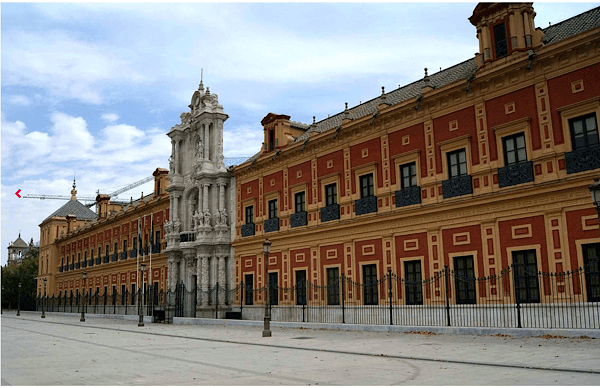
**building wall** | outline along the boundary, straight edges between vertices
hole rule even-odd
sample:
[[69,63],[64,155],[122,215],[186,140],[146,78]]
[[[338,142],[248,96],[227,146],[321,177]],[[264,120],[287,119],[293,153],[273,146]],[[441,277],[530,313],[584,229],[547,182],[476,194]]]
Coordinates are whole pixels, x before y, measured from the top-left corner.
[[[535,249],[538,270],[545,272],[569,271],[583,266],[582,244],[600,243],[597,214],[591,202],[588,187],[600,173],[600,164],[591,164],[586,171],[568,173],[565,155],[573,150],[568,119],[590,113],[600,117],[600,43],[590,31],[538,50],[530,71],[526,54],[489,64],[479,70],[467,93],[465,79],[438,89],[424,89],[420,101],[415,98],[390,106],[381,103],[377,116],[344,121],[340,129],[313,134],[307,143],[297,142],[283,148],[280,154],[266,150],[255,160],[236,167],[233,173],[237,183],[237,222],[233,245],[235,249],[235,283],[239,284],[247,274],[252,274],[255,288],[265,285],[262,243],[267,237],[272,243],[268,267],[270,272],[279,272],[280,287],[292,287],[295,282],[295,270],[306,270],[308,281],[325,284],[327,268],[338,267],[342,275],[361,283],[363,264],[376,264],[379,279],[389,270],[405,278],[404,262],[420,260],[423,278],[429,278],[447,266],[453,270],[456,256],[473,256],[475,277],[496,276],[513,262],[513,251]],[[525,133],[527,160],[532,163],[533,181],[504,187],[499,186],[498,170],[505,166],[502,138],[517,133]],[[472,193],[444,199],[443,182],[449,179],[447,153],[462,148],[466,149],[468,173],[472,180]],[[399,166],[413,160],[416,164],[421,203],[403,207],[395,207],[395,192],[401,189]],[[356,200],[360,198],[359,176],[372,172],[378,207],[375,213],[356,215]],[[324,186],[337,182],[337,201],[340,207],[340,219],[326,222],[320,220],[320,209],[325,206]],[[294,192],[306,192],[307,226],[292,228],[290,218],[294,212]],[[279,201],[279,231],[265,232],[264,223],[268,216],[268,202],[271,198]],[[494,283],[489,290],[477,290],[480,302],[509,295],[510,289]],[[254,234],[242,237],[242,228],[246,223],[244,209],[254,205]],[[427,298],[440,296],[438,286]],[[254,293],[255,301],[261,302],[261,293]],[[561,291],[544,289],[544,293]]]
[[[134,285],[138,286],[138,262],[145,261],[147,267],[144,277],[145,284],[151,274],[151,284],[158,283],[159,289],[166,290],[167,258],[164,252],[166,245],[163,225],[169,218],[169,196],[163,189],[160,194],[154,193],[134,202],[129,206],[121,206],[121,210],[91,223],[82,224],[81,228],[73,227],[73,231],[59,235],[57,239],[52,233],[58,228],[61,232],[61,224],[67,224],[63,217],[58,217],[41,226],[42,235],[47,228],[50,232],[50,239],[45,240],[45,250],[51,264],[46,272],[46,266],[40,276],[48,279],[46,291],[48,296],[70,295],[71,290],[75,296],[78,289],[80,293],[85,289],[86,295],[91,287],[93,293],[98,289],[102,296],[105,289],[112,295],[114,285],[120,295],[123,284],[129,293]],[[160,231],[160,241],[154,241],[155,245],[161,244],[161,253],[152,253],[152,261],[150,270],[149,235],[151,228],[151,214],[155,233]],[[140,224],[143,246],[148,249],[145,255],[130,257],[130,251],[134,248],[133,240],[138,237],[138,221]],[[127,240],[127,259],[121,260],[124,240]],[[84,258],[94,259],[94,265],[83,267]],[[109,248],[109,263],[103,263],[107,244]],[[38,294],[43,294],[43,284],[38,281]],[[95,264],[99,249],[101,253],[101,264]],[[111,261],[111,255],[117,253],[117,261]],[[87,280],[83,281],[82,277],[83,271],[87,272]],[[164,170],[163,178],[166,182],[166,170]],[[117,242],[117,251],[113,249]],[[73,263],[73,270],[69,267]],[[75,267],[79,262],[79,268]]]

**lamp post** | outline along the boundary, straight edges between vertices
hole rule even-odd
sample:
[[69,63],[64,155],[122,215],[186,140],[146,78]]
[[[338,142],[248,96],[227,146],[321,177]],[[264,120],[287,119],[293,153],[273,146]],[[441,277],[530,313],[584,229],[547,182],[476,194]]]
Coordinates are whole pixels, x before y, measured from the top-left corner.
[[592,201],[600,217],[600,180],[599,178],[595,178],[593,183],[589,186],[590,194],[591,192]]
[[20,294],[21,284],[19,281],[18,286],[18,307],[17,316],[20,316]]
[[82,276],[83,282],[82,280],[83,290],[82,294],[84,301],[84,305],[81,311],[81,315],[80,322],[85,322],[85,308],[87,300],[86,301],[85,292],[85,280],[87,277],[87,273],[85,270],[82,274]]
[[270,322],[271,317],[270,314],[270,294],[268,276],[268,255],[270,251],[271,242],[267,238],[263,243],[263,250],[265,258],[264,261],[264,268],[265,290],[265,306],[264,327],[262,335],[264,337],[271,337]]
[[44,288],[44,290],[42,298],[42,313],[41,318],[45,318],[45,304],[46,292],[46,288],[47,278],[43,278]]
[[142,277],[142,281],[140,285],[140,289],[138,293],[139,307],[139,318],[138,327],[142,327],[144,326],[143,317],[142,295],[142,291],[144,287],[144,272],[146,267],[145,263],[141,263],[140,266]]

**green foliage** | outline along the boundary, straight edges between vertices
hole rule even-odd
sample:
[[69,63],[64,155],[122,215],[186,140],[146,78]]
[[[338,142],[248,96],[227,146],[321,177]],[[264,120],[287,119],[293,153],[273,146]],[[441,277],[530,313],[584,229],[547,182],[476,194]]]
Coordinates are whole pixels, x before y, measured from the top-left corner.
[[35,296],[37,284],[38,264],[39,250],[34,248],[27,255],[22,261],[20,266],[2,267],[2,302],[3,306],[8,306],[9,302],[13,306],[17,305],[19,291],[18,284],[21,283],[21,298],[28,296]]

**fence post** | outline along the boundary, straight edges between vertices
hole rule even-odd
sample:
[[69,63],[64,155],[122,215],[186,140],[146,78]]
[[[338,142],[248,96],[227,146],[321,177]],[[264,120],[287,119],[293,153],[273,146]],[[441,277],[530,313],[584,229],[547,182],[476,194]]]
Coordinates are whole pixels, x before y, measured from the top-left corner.
[[390,325],[393,325],[393,314],[392,295],[392,273],[390,268],[388,271],[388,288],[390,307],[389,306],[390,314]]
[[522,328],[521,321],[521,316],[520,311],[521,307],[520,304],[519,283],[519,277],[518,264],[514,262],[513,267],[514,272],[515,292],[516,303],[517,315],[517,326],[518,328]]
[[242,281],[240,285],[240,319],[242,319],[243,306],[244,294],[244,282]]
[[219,295],[219,285],[217,281],[216,286],[216,293],[215,310],[215,319],[218,319],[218,313]]
[[446,298],[447,326],[451,326],[450,321],[450,314],[449,297],[448,282],[449,278],[448,273],[448,267],[446,264],[444,268],[445,276],[445,290]]
[[341,283],[342,291],[342,323],[345,323],[345,280],[345,276],[343,273],[341,278],[342,282],[342,285]]

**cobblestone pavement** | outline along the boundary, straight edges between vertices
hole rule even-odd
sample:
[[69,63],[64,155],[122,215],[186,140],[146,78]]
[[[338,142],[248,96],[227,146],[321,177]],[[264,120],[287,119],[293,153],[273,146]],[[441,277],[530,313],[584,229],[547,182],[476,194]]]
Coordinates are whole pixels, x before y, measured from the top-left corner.
[[1,371],[3,385],[598,385],[600,381],[600,340],[588,338],[575,339],[557,338],[450,335],[338,331],[326,330],[273,329],[273,338],[263,338],[261,329],[254,327],[190,326],[147,323],[140,329],[135,321],[89,318],[82,324],[77,317],[48,314],[43,320],[38,312],[22,312],[20,317],[5,311],[1,318],[2,350]]

